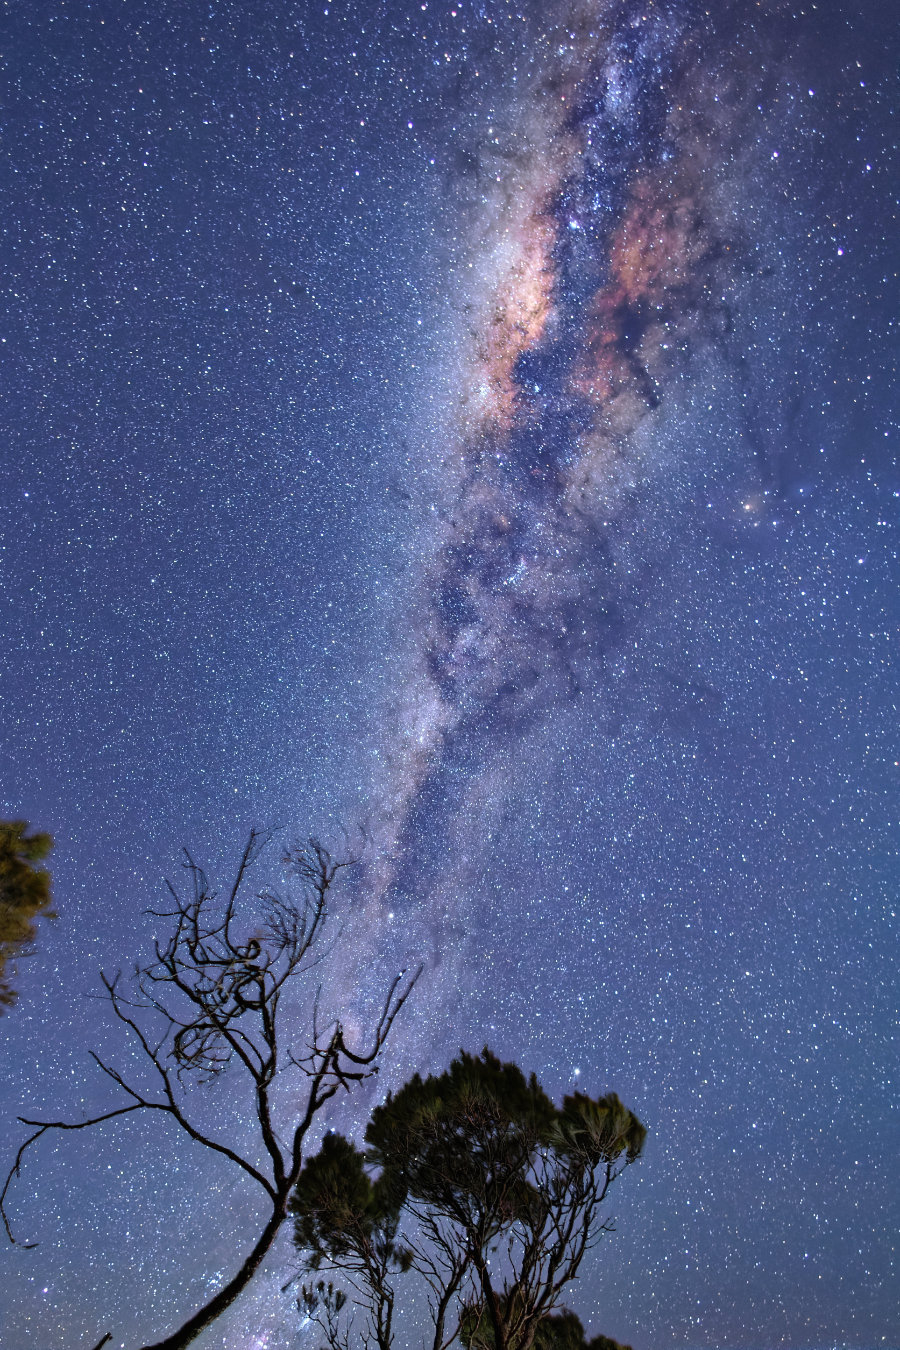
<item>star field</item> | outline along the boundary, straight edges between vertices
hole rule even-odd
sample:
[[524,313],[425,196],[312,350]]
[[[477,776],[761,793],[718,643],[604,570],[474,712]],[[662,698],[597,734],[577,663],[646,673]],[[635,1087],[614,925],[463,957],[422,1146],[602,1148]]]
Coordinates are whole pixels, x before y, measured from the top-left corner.
[[[3,1139],[19,1140],[18,1112],[76,1117],[110,1101],[87,1049],[140,1073],[95,1000],[98,969],[128,968],[149,949],[153,906],[183,844],[224,880],[253,823],[294,835],[364,826],[370,846],[351,887],[353,948],[328,987],[350,1014],[365,1008],[400,961],[424,961],[426,973],[386,1055],[383,1088],[484,1044],[536,1073],[549,1092],[615,1090],[649,1127],[648,1149],[614,1195],[615,1224],[569,1296],[586,1326],[644,1349],[897,1347],[896,911],[898,802],[896,301],[896,35],[884,6],[579,3],[174,3],[36,2],[7,8],[0,345],[3,373],[2,813],[52,831],[57,919],[19,969],[20,1002],[1,1022]],[[45,1139],[11,1195],[17,1230],[37,1249],[4,1251],[0,1342],[14,1350],[141,1344],[164,1333],[238,1265],[256,1208],[244,1181],[155,1124],[121,1121],[88,1138]],[[302,1346],[286,1239],[246,1294],[197,1345],[219,1350]],[[240,1139],[242,1099],[220,1081],[200,1114]],[[368,1104],[361,1095],[333,1123],[357,1128]]]

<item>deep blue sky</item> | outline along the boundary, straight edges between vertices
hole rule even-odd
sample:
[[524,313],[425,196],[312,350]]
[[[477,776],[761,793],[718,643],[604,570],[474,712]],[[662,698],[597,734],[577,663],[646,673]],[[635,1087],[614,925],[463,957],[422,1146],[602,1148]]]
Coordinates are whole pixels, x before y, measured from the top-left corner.
[[[365,821],[372,833],[369,913],[397,913],[378,951],[419,954],[428,966],[415,1017],[397,1031],[392,1073],[440,1066],[457,1046],[490,1046],[536,1071],[549,1091],[616,1089],[651,1129],[646,1155],[614,1198],[618,1225],[571,1298],[587,1325],[644,1349],[897,1345],[896,1010],[898,511],[895,408],[897,35],[882,4],[732,7],[595,5],[549,15],[526,3],[31,3],[4,6],[2,218],[2,769],[0,812],[53,831],[57,920],[20,970],[21,1001],[1,1023],[3,1138],[16,1139],[18,1109],[73,1112],[103,1099],[86,1050],[112,1040],[93,1001],[97,970],[139,960],[151,929],[144,915],[185,843],[222,875],[254,822],[301,833]],[[88,1142],[45,1143],[19,1184],[14,1204],[36,1252],[4,1251],[2,1344],[51,1350],[150,1337],[237,1262],[252,1201],[238,1183],[168,1135],[127,1123]],[[226,1349],[296,1345],[282,1251],[236,1311],[199,1344]],[[541,249],[553,312],[544,329],[521,338],[532,246]],[[640,200],[661,254],[644,253],[628,296],[621,230]]]

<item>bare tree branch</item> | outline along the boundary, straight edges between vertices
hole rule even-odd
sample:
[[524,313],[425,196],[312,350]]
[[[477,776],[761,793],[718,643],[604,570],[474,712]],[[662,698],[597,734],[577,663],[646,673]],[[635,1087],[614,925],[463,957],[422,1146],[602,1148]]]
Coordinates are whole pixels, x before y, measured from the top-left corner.
[[[186,894],[167,882],[170,906],[150,913],[168,926],[168,935],[154,939],[152,960],[137,967],[127,988],[121,973],[100,976],[111,1011],[138,1045],[157,1085],[149,1094],[94,1052],[91,1056],[102,1073],[128,1101],[77,1122],[20,1118],[35,1131],[22,1143],[0,1194],[0,1210],[9,1240],[15,1242],[6,1207],[9,1189],[29,1149],[51,1131],[83,1130],[126,1115],[147,1111],[165,1113],[192,1140],[238,1166],[265,1192],[270,1209],[259,1234],[235,1275],[175,1332],[144,1350],[181,1350],[235,1300],[259,1266],[286,1217],[288,1200],[302,1167],[304,1141],[317,1114],[329,1100],[378,1071],[377,1061],[395,1020],[420,976],[401,973],[390,983],[381,1011],[363,1044],[349,1044],[340,1020],[321,1021],[318,991],[313,994],[312,1032],[301,1051],[292,1047],[285,1019],[279,1017],[282,991],[290,980],[309,975],[322,959],[323,936],[336,877],[356,859],[335,859],[316,838],[287,852],[283,859],[298,891],[285,894],[268,888],[248,897],[247,877],[269,837],[256,829],[250,833],[228,892],[219,900],[201,866],[185,851]],[[252,1107],[250,1120],[271,1167],[270,1177],[237,1151],[198,1127],[186,1111],[186,1092],[228,1071],[239,1075],[248,1088]],[[278,1125],[269,1090],[281,1069],[300,1069],[305,1079],[305,1101],[295,1117]]]

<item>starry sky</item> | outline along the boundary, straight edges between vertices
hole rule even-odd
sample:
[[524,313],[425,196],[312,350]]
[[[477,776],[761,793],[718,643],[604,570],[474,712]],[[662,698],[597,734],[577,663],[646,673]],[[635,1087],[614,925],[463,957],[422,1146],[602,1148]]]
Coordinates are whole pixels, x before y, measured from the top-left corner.
[[[385,1059],[385,1087],[483,1044],[535,1071],[549,1092],[616,1090],[649,1127],[648,1148],[614,1194],[617,1235],[604,1240],[569,1299],[587,1326],[645,1349],[898,1346],[895,920],[898,810],[898,467],[895,405],[897,31],[883,2],[416,0],[6,0],[3,50],[1,770],[0,813],[53,831],[57,919],[20,970],[20,1004],[0,1022],[0,1138],[19,1139],[18,1111],[78,1116],[111,1100],[87,1049],[132,1062],[96,1000],[97,973],[140,960],[155,930],[148,914],[184,845],[225,880],[251,824],[292,836],[364,829],[369,844],[349,887],[345,949],[327,978],[334,1005],[362,1017],[398,964],[422,961],[426,971]],[[9,1349],[139,1344],[168,1330],[240,1262],[257,1201],[236,1177],[168,1131],[131,1120],[40,1146],[11,1197],[18,1230],[37,1250],[3,1250],[0,1340]],[[292,1269],[285,1241],[236,1307],[196,1344],[209,1350],[312,1349],[281,1286]],[[203,1111],[240,1133],[240,1101],[217,1085]],[[328,1122],[357,1129],[370,1102],[362,1095]]]

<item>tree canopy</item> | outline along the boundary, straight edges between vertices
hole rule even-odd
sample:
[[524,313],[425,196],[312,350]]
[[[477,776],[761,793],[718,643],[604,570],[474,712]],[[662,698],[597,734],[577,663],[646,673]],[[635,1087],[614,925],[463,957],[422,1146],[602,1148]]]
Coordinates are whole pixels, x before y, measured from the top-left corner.
[[52,835],[43,832],[28,833],[29,825],[24,820],[0,821],[0,1014],[17,1000],[17,992],[12,984],[11,967],[16,958],[26,952],[37,934],[37,917],[56,918],[52,905],[50,873],[40,865],[47,857],[53,846]]
[[354,1308],[365,1316],[358,1339],[381,1350],[391,1347],[395,1276],[415,1272],[426,1285],[432,1321],[431,1350],[445,1350],[456,1338],[476,1350],[528,1350],[556,1339],[568,1350],[573,1328],[550,1316],[561,1307],[564,1288],[577,1274],[586,1253],[613,1225],[600,1211],[612,1182],[640,1155],[647,1131],[613,1092],[596,1098],[574,1092],[557,1108],[535,1079],[485,1049],[479,1057],[462,1052],[444,1073],[423,1079],[419,1074],[374,1110],[365,1132],[365,1151],[337,1135],[326,1136],[321,1152],[306,1163],[291,1200],[295,1242],[304,1255],[304,1270],[340,1272],[351,1290],[350,1300],[325,1281],[304,1288],[300,1306],[318,1322],[332,1350],[349,1350]]

